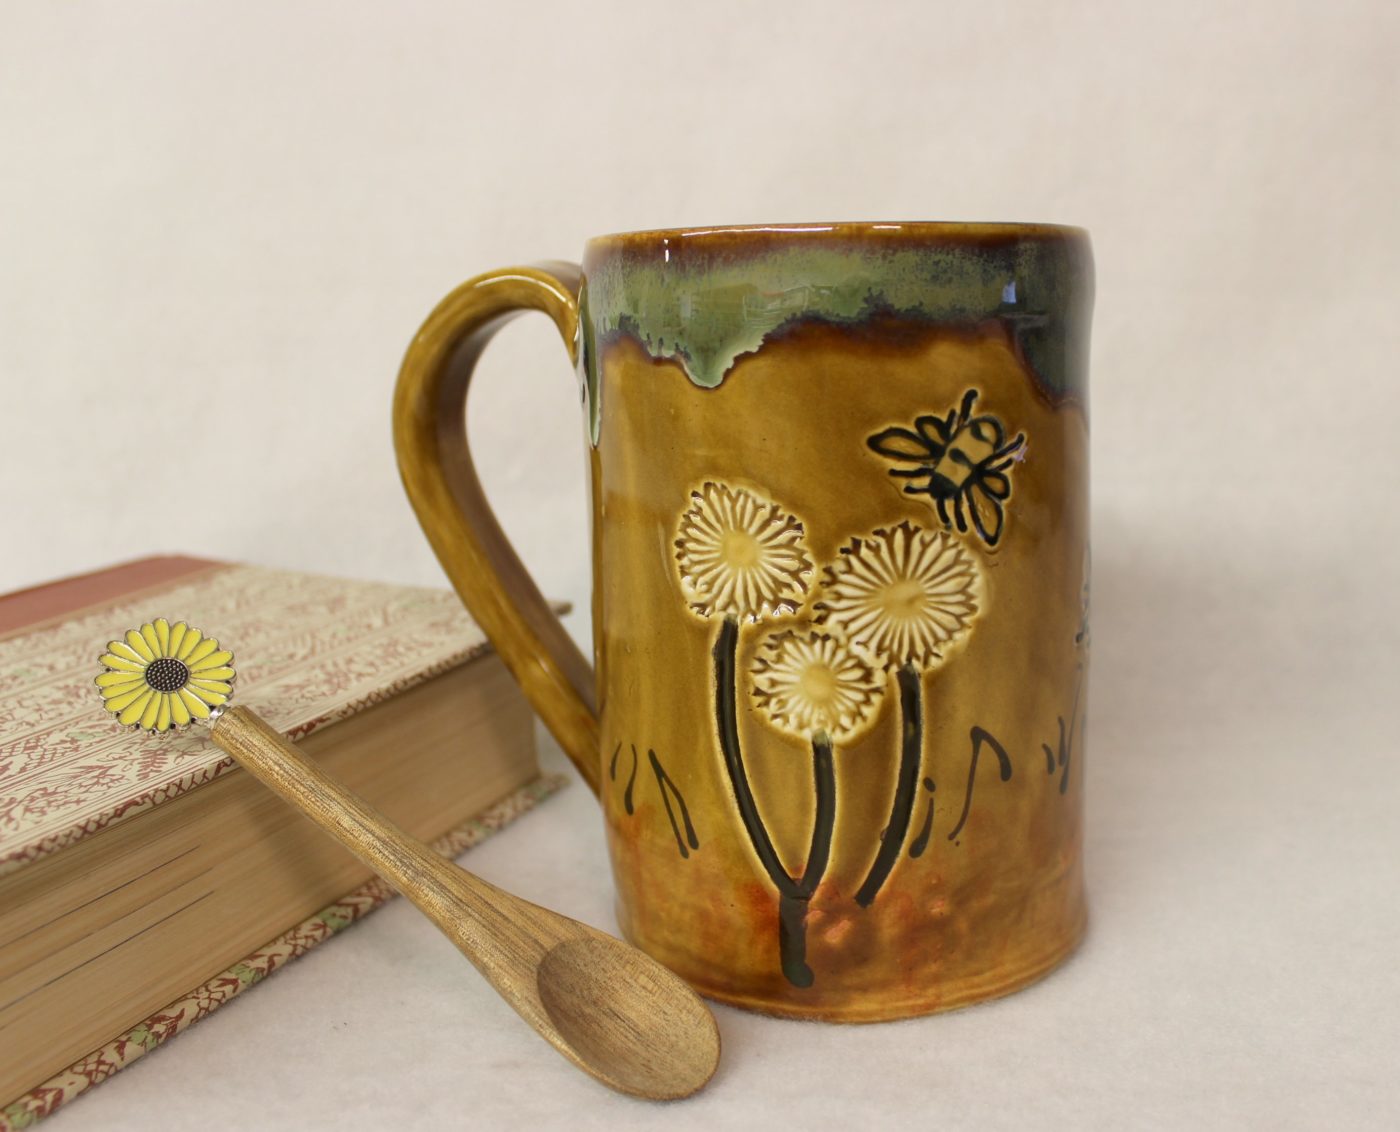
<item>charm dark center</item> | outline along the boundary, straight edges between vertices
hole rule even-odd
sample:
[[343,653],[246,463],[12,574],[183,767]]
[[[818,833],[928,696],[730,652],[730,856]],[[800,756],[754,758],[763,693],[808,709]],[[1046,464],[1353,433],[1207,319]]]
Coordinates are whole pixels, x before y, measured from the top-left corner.
[[190,671],[184,663],[176,659],[166,657],[153,660],[145,670],[145,682],[157,692],[172,693],[184,688],[190,677]]

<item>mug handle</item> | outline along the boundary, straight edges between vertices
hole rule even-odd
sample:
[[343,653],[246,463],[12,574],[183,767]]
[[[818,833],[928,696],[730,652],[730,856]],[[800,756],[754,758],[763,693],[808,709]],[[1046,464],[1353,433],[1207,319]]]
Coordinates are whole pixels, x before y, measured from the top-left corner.
[[504,534],[481,487],[467,441],[467,393],[475,365],[490,338],[506,322],[527,310],[541,310],[553,319],[576,366],[580,347],[578,299],[582,268],[562,262],[492,271],[469,280],[447,296],[430,314],[410,344],[400,370],[394,399],[393,428],[399,469],[408,496],[436,554],[452,584],[513,675],[533,707],[596,795],[600,787],[601,753],[592,668],[539,591]]

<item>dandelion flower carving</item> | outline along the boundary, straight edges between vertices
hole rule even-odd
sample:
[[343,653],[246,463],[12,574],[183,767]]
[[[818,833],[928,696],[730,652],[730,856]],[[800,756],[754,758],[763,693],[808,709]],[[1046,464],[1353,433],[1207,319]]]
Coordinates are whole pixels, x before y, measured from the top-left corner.
[[[837,803],[837,748],[860,738],[875,722],[887,693],[898,701],[900,728],[889,814],[854,902],[867,908],[877,899],[904,851],[924,758],[924,683],[928,673],[945,663],[950,648],[969,634],[986,605],[986,578],[981,557],[962,536],[970,532],[992,549],[1004,533],[1004,503],[1011,495],[1010,469],[1026,442],[1023,433],[1008,441],[1003,423],[988,414],[974,415],[977,390],[967,390],[957,407],[940,416],[919,416],[912,429],[894,425],[866,438],[866,446],[891,461],[907,496],[926,496],[942,526],[901,521],[848,540],[816,579],[804,523],[757,492],[710,480],[693,491],[676,527],[675,562],[681,590],[693,613],[716,622],[711,644],[716,738],[735,808],[757,860],[778,894],[779,962],[784,976],[796,986],[810,986],[815,976],[806,959],[806,917],[831,856]],[[813,793],[812,836],[803,873],[791,875],[780,858],[758,807],[745,764],[739,712],[742,626],[784,617],[776,626],[763,627],[747,662],[747,703],[754,717],[781,733],[811,745]]]
[[885,677],[838,640],[826,634],[785,629],[768,634],[751,668],[753,700],[764,717],[779,730],[803,740],[822,733],[837,742],[851,739],[870,722],[885,688]]
[[682,588],[692,608],[702,617],[719,616],[754,622],[772,614],[794,612],[802,602],[813,567],[804,547],[804,527],[795,517],[747,490],[709,481],[691,495],[691,506],[681,515],[675,546]]
[[925,672],[941,662],[946,648],[969,630],[981,603],[982,571],[973,555],[945,531],[928,531],[905,521],[893,527],[877,530],[865,538],[855,538],[841,550],[839,560],[826,568],[816,618],[830,633],[848,640],[889,668],[908,665]]

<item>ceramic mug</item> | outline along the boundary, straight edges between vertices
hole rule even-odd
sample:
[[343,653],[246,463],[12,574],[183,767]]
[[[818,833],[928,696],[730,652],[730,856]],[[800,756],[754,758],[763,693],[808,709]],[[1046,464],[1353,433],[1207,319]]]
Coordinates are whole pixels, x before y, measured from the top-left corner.
[[[491,272],[464,283],[431,314],[409,348],[397,386],[394,428],[401,473],[416,511],[450,578],[604,808],[623,935],[714,998],[782,1015],[867,1022],[941,1010],[1017,989],[1061,963],[1083,934],[1082,769],[1088,629],[1086,357],[1093,281],[1087,234],[1048,224],[911,224],[768,226],[639,232],[589,241],[581,266],[552,264]],[[522,567],[485,502],[466,439],[465,400],[474,361],[503,320],[530,308],[553,317],[581,379],[591,477],[594,665],[583,658]]]

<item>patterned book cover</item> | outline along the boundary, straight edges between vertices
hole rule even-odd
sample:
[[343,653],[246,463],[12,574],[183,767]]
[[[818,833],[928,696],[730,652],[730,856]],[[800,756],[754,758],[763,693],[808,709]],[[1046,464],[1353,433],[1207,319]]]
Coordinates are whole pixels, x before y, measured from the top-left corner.
[[[300,738],[486,651],[486,641],[452,592],[341,579],[251,566],[169,558],[149,560],[74,581],[89,584],[89,594],[116,574],[125,586],[141,586],[73,610],[47,608],[73,598],[71,583],[0,598],[0,876],[216,778],[235,764],[197,729],[180,734],[149,735],[124,729],[100,709],[93,682],[105,644],[129,628],[161,616],[187,621],[224,641],[236,653],[241,687],[256,688],[259,714],[287,735]],[[27,618],[37,606],[48,615],[40,622]]]
[[[286,734],[298,739],[483,653],[486,640],[451,592],[341,579],[191,558],[161,556],[0,598],[0,876],[116,823],[125,821],[227,772],[235,763],[198,733],[154,736],[123,729],[101,711],[92,680],[106,643],[125,629],[160,616],[184,620],[226,641],[238,657],[240,683],[257,688],[258,713]],[[390,898],[393,892],[376,878],[263,947],[19,1099],[0,1106],[0,1131],[29,1126]],[[435,845],[439,851],[456,855],[523,812],[562,783],[550,776],[517,791]]]

